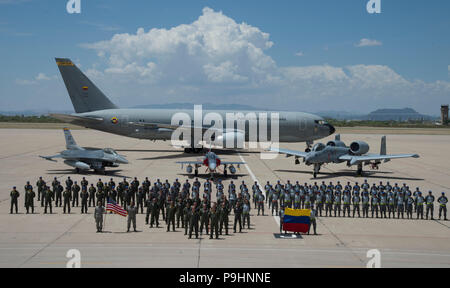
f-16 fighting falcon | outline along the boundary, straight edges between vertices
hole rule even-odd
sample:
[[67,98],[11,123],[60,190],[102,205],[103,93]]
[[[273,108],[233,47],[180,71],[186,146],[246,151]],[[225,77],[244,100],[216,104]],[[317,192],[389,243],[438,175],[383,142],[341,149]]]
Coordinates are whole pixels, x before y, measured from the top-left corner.
[[125,157],[116,153],[113,149],[109,148],[101,149],[85,148],[78,146],[73,138],[69,129],[64,127],[64,131],[66,143],[66,149],[59,154],[51,156],[39,156],[42,158],[47,160],[56,162],[55,158],[63,158],[65,164],[75,168],[78,174],[81,170],[88,170],[92,169],[105,175],[105,167],[117,167],[121,164],[129,164]]
[[222,161],[217,154],[209,150],[203,158],[197,161],[179,161],[175,163],[182,164],[182,170],[184,165],[188,165],[186,169],[188,173],[192,173],[193,169],[195,169],[194,173],[196,177],[198,174],[198,168],[202,166],[207,166],[207,172],[209,171],[212,179],[214,174],[220,165],[224,166],[223,172],[226,177],[227,175],[227,167],[232,175],[236,173],[236,169],[233,165],[237,165],[238,169],[240,164],[245,164],[245,162],[238,162]]
[[[68,123],[106,132],[140,139],[157,140],[171,140],[172,134],[177,128],[186,128],[192,130],[199,130],[202,136],[211,126],[196,123],[194,110],[148,109],[121,109],[110,101],[73,63],[70,59],[56,57],[56,61],[76,113],[70,114],[50,114],[50,116]],[[271,117],[272,113],[278,113],[279,117],[279,137],[278,142],[306,142],[309,148],[314,141],[329,136],[335,132],[335,128],[318,116],[301,112],[231,111],[213,110],[215,111],[202,110],[201,119],[210,112],[220,115],[225,120],[228,113],[233,114],[237,112],[247,115],[254,112],[259,122],[262,114],[267,115],[267,133],[261,134],[261,127],[255,132],[257,141],[264,141],[269,139],[262,139],[263,135],[271,136],[272,126]],[[250,125],[245,125],[245,128],[225,127],[218,129],[212,144],[226,148],[239,148],[233,143],[252,140],[249,136]],[[180,112],[185,112],[193,122],[173,125],[172,116]],[[184,147],[186,153],[201,151],[197,139],[189,139]],[[234,147],[228,147],[227,143],[232,143]],[[271,138],[270,142],[274,142]]]
[[381,161],[387,162],[392,159],[413,157],[414,158],[419,158],[419,154],[400,154],[390,155],[386,154],[386,136],[383,136],[381,140],[381,145],[380,154],[367,154],[369,151],[369,145],[363,141],[356,141],[351,143],[348,148],[340,139],[340,135],[338,134],[333,141],[329,141],[325,146],[323,143],[318,143],[313,146],[312,151],[308,152],[297,151],[285,149],[271,148],[269,150],[282,154],[286,154],[286,157],[295,156],[295,164],[299,164],[301,162],[297,158],[303,158],[303,162],[307,165],[314,165],[313,177],[316,178],[323,164],[332,163],[341,163],[346,162],[348,167],[355,165],[357,165],[357,175],[362,175],[363,165],[371,165],[372,169],[377,169]]

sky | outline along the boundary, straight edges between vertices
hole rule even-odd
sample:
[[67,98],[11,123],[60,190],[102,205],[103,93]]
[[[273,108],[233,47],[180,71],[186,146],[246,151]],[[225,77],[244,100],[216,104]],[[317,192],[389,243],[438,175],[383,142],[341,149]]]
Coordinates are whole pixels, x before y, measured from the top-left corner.
[[268,109],[315,112],[322,111],[346,111],[356,113],[365,113],[381,108],[399,108],[410,107],[421,113],[438,115],[441,104],[450,104],[450,0],[381,0],[381,14],[369,14],[366,9],[367,0],[307,0],[277,1],[259,0],[159,1],[81,0],[81,14],[69,14],[66,10],[66,0],[0,0],[0,111],[40,110],[45,111],[74,110],[54,60],[55,56],[71,58],[89,78],[119,107],[182,102],[201,103],[245,104]]

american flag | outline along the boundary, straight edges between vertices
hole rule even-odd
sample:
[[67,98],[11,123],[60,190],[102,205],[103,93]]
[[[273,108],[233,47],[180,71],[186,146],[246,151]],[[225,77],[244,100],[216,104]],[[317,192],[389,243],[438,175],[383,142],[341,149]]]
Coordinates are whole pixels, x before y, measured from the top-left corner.
[[125,217],[128,214],[126,210],[119,205],[112,199],[108,197],[106,210],[109,211],[111,211],[115,213]]

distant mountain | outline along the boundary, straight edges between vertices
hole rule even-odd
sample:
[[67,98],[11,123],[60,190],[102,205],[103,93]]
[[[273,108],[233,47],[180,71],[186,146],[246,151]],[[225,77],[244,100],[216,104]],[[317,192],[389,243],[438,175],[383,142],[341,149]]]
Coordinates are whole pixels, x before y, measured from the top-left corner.
[[[203,103],[202,108],[206,110],[238,110],[261,111],[266,111],[269,109],[263,109],[254,107],[249,105],[239,104],[221,104],[207,103]],[[189,103],[169,103],[167,104],[158,104],[140,105],[134,106],[130,108],[153,109],[193,109],[195,104]]]
[[329,118],[339,120],[358,120],[381,121],[397,121],[401,122],[408,121],[429,121],[434,120],[438,118],[437,116],[433,116],[421,114],[411,108],[395,109],[385,108],[387,109],[379,109],[369,113],[370,114],[359,114],[351,112],[343,111],[322,111],[314,113],[325,118]]
[[404,108],[402,109],[379,109],[368,114],[365,120],[378,121],[397,121],[401,122],[406,121],[417,121],[426,120],[428,121],[436,118],[431,116],[421,114],[411,108]]

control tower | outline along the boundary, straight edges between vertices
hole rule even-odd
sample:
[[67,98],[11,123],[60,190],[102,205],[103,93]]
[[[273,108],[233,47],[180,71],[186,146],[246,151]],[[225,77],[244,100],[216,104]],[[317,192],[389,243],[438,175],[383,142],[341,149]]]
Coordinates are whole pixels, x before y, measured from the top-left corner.
[[449,123],[448,119],[449,115],[449,105],[441,105],[441,121],[442,125],[448,125]]

